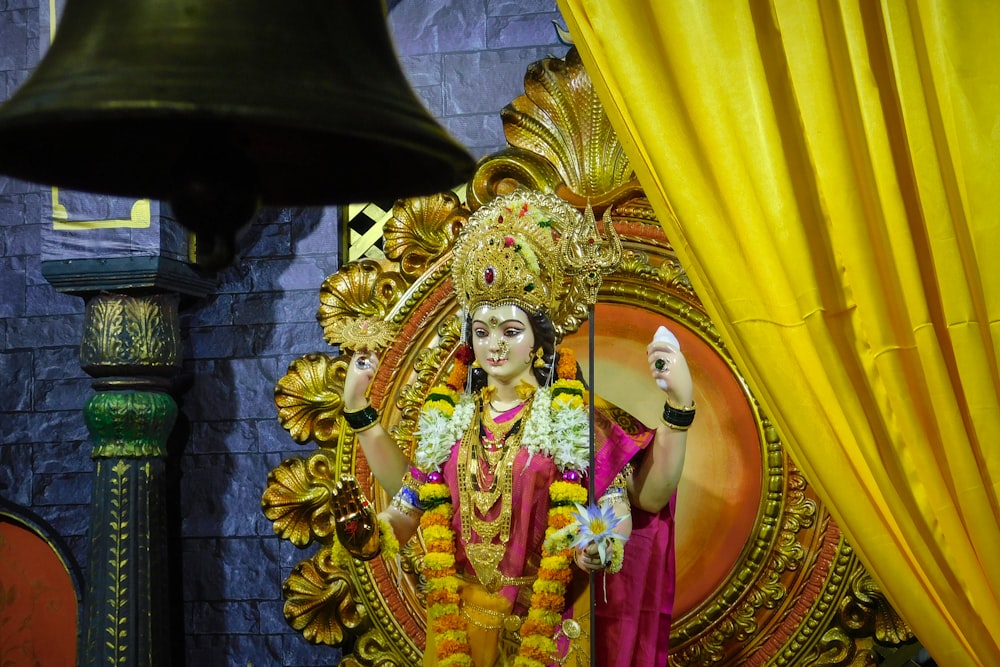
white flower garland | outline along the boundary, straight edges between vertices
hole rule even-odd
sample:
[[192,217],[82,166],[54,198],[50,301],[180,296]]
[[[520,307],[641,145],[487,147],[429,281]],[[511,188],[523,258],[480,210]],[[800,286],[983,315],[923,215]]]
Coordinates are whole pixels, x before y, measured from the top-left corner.
[[418,468],[427,472],[440,469],[449,458],[452,447],[463,435],[473,416],[475,409],[474,401],[470,395],[462,394],[457,405],[450,411],[443,410],[440,402],[424,406],[418,419],[418,427],[415,435],[418,441],[415,454],[415,462]]
[[[585,473],[589,466],[589,420],[585,409],[573,407],[562,397],[557,398],[554,405],[549,388],[541,387],[536,392],[523,433],[521,442],[532,458],[535,454],[551,457],[557,467]],[[418,441],[415,454],[415,462],[420,469],[426,471],[439,470],[449,458],[452,447],[461,439],[472,420],[475,410],[475,403],[472,396],[464,393],[450,415],[438,402],[424,406],[420,414],[416,434]]]

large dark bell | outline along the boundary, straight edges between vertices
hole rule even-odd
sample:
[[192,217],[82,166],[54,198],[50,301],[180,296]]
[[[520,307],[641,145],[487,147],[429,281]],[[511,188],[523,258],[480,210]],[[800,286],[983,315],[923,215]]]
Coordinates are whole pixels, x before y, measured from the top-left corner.
[[56,38],[35,73],[0,110],[0,172],[31,181],[73,189],[170,201],[180,222],[198,232],[232,237],[260,205],[325,205],[426,194],[448,189],[467,179],[474,167],[472,157],[433,120],[412,92],[399,67],[378,0],[67,0]]

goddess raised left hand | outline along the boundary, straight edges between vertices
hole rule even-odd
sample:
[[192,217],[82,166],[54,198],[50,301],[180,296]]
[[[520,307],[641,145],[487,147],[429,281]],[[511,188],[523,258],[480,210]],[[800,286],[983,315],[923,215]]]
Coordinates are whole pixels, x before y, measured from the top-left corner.
[[662,326],[647,348],[647,359],[652,377],[660,388],[666,393],[666,399],[669,404],[681,410],[693,406],[693,382],[686,358],[682,352],[675,336]]

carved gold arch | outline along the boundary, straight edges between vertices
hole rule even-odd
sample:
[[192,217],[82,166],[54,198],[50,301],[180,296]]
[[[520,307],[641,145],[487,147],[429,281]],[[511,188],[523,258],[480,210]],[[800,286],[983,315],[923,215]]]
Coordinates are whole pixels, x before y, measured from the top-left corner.
[[[671,665],[867,665],[881,662],[880,649],[912,640],[909,629],[890,608],[793,462],[747,387],[686,276],[630,168],[574,49],[563,59],[546,59],[528,68],[524,94],[502,112],[508,148],[483,160],[467,191],[467,204],[452,192],[397,202],[383,232],[386,259],[352,261],[322,283],[318,316],[328,342],[338,346],[337,334],[344,319],[361,315],[383,319],[400,328],[396,341],[384,354],[373,385],[372,401],[399,446],[408,452],[417,412],[428,389],[446,373],[460,334],[447,270],[451,247],[472,209],[519,186],[557,194],[581,209],[589,199],[599,216],[606,207],[627,251],[621,268],[604,280],[594,318],[596,390],[648,423],[655,423],[661,400],[657,395],[635,396],[631,388],[648,381],[644,348],[657,324],[670,319],[695,375],[700,423],[689,435],[688,458],[678,497],[677,534],[678,590],[671,644]],[[425,627],[419,566],[423,546],[416,539],[404,548],[398,561],[350,559],[335,543],[329,504],[331,487],[342,474],[354,475],[379,508],[388,504],[342,418],[341,393],[346,365],[345,357],[317,352],[295,360],[274,390],[279,419],[294,440],[315,449],[283,462],[271,472],[261,503],[278,536],[309,550],[284,583],[286,619],[310,641],[344,647],[344,665],[419,665]],[[583,330],[566,339],[586,359],[587,333]]]

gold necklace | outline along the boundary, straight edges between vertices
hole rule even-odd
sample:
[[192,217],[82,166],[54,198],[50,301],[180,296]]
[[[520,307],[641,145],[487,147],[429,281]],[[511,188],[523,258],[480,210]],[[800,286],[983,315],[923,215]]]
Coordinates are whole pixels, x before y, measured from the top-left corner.
[[[486,406],[489,403],[482,401],[480,413],[481,411],[482,424],[492,435],[492,437],[483,436],[482,441],[485,446],[487,444],[495,448],[498,445],[502,446],[511,430],[520,422],[520,415],[516,418],[499,423],[494,420]],[[492,461],[492,465],[497,464]]]
[[[487,461],[489,470],[494,470],[498,464],[506,450],[505,442],[501,441],[499,447],[493,448],[486,447],[486,439],[483,438],[479,448],[479,454]],[[482,475],[482,469],[478,472]]]
[[[481,583],[488,589],[499,590],[501,579],[498,567],[506,550],[506,545],[510,538],[513,492],[513,470],[516,454],[520,447],[521,433],[520,429],[509,435],[503,454],[494,470],[495,476],[489,489],[483,491],[479,486],[479,466],[475,456],[483,421],[483,405],[481,400],[476,402],[475,414],[460,443],[457,467],[459,490],[459,503],[462,537],[468,559]],[[491,520],[483,518],[498,500],[502,503],[498,516]],[[520,418],[526,421],[530,408],[530,402],[526,402]],[[481,539],[482,543],[470,544],[473,530]],[[499,544],[492,543],[499,537]]]
[[[488,462],[490,470],[494,470],[505,453],[507,439],[512,430],[516,429],[522,422],[523,413],[503,422],[496,422],[486,406],[489,405],[492,409],[492,403],[486,401],[484,397],[481,404],[482,426],[492,435],[488,436],[482,432],[477,453]],[[521,406],[523,402],[503,412],[509,412]]]
[[[504,488],[503,473],[512,468],[513,457],[516,456],[519,439],[511,436],[517,434],[519,426],[522,422],[523,413],[499,425],[488,416],[486,399],[482,399],[476,404],[482,419],[479,438],[475,440],[471,449],[468,465],[468,472],[474,509],[484,516],[488,513],[502,495]],[[491,426],[503,430],[502,437],[487,439],[483,431]],[[491,540],[495,533],[491,527],[485,529]],[[473,511],[472,522],[483,521]],[[498,440],[500,446],[492,450],[487,444],[494,445]],[[476,530],[483,538],[487,537],[482,530]]]

